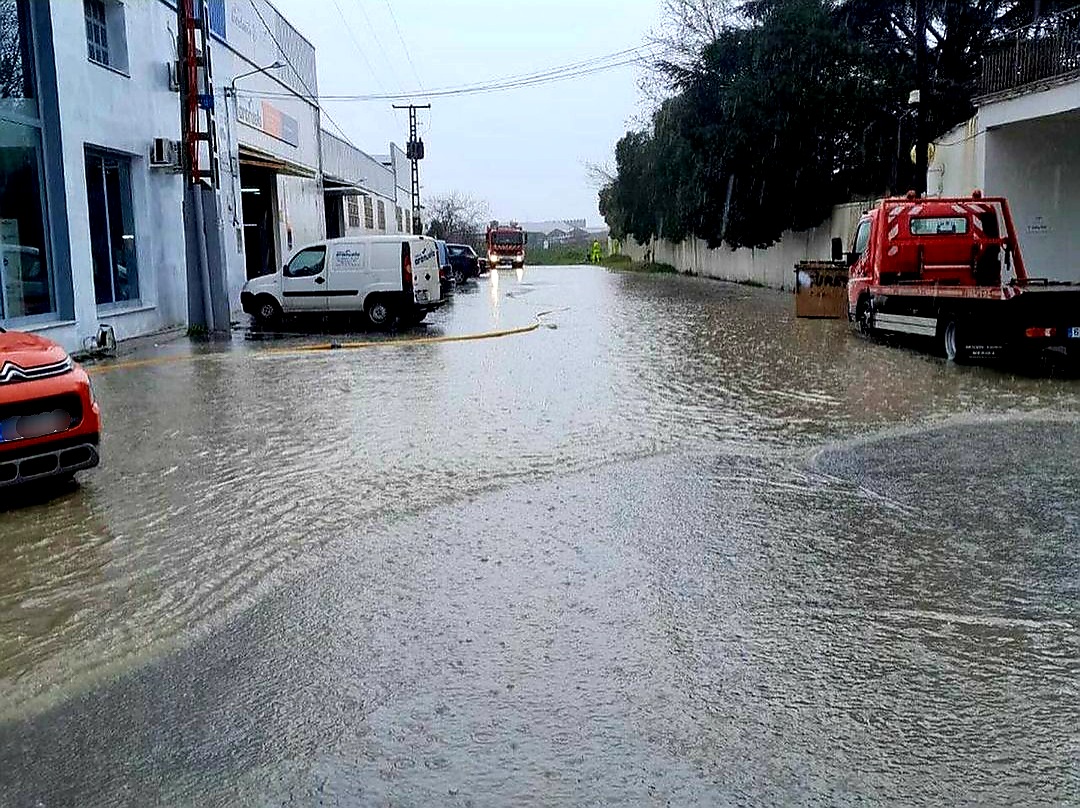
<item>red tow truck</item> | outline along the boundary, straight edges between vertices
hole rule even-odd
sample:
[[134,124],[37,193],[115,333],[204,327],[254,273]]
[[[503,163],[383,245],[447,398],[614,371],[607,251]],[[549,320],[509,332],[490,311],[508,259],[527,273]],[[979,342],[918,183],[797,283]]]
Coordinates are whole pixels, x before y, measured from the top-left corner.
[[517,223],[513,222],[504,226],[497,221],[492,221],[487,230],[486,239],[489,267],[495,269],[501,264],[509,265],[515,269],[523,267],[525,263],[525,249],[527,242],[527,235]]
[[1002,358],[1022,351],[1050,349],[1075,355],[1080,353],[1080,284],[1030,277],[1024,262],[1008,201],[1002,197],[984,197],[977,191],[970,197],[920,199],[913,196],[887,199],[860,219],[849,255],[848,316],[863,333],[893,332],[931,338],[946,357],[957,362]]

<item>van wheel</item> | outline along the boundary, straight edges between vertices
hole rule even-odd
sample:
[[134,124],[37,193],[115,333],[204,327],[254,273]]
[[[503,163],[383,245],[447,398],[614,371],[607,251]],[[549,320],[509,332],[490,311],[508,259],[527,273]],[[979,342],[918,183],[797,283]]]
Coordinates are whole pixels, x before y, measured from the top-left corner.
[[264,326],[271,327],[276,325],[280,322],[282,314],[282,308],[274,298],[268,296],[264,296],[257,299],[255,316],[257,321]]
[[389,328],[395,319],[392,307],[388,301],[384,298],[379,297],[370,298],[365,304],[365,313],[370,323],[377,328]]

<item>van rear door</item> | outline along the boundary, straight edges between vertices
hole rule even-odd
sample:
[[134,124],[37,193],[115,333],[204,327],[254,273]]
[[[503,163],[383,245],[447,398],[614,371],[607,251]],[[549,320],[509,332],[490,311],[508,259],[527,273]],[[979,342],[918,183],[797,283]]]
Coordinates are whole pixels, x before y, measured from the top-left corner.
[[434,240],[426,237],[414,237],[410,242],[414,296],[415,302],[419,304],[439,302],[441,296],[441,292],[438,251]]

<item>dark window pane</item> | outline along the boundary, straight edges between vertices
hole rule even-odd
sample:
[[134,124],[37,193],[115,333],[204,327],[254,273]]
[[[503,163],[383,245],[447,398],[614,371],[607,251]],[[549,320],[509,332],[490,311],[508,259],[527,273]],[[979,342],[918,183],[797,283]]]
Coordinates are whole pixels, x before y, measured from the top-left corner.
[[86,162],[87,187],[91,246],[94,268],[95,295],[97,304],[109,303],[113,300],[110,240],[108,228],[108,210],[104,184],[103,159],[95,155],[87,155]]
[[42,174],[39,135],[33,128],[0,121],[0,172],[0,320],[51,313],[54,309],[53,285],[48,257],[41,182]]
[[28,99],[34,97],[33,63],[30,38],[29,13],[26,0],[0,0],[0,99]]
[[89,59],[104,65],[110,65],[108,47],[106,11],[104,0],[84,0],[84,11]]
[[137,253],[131,192],[130,160],[119,156],[88,151],[86,161],[88,202],[95,284],[95,295],[98,305],[139,300]]

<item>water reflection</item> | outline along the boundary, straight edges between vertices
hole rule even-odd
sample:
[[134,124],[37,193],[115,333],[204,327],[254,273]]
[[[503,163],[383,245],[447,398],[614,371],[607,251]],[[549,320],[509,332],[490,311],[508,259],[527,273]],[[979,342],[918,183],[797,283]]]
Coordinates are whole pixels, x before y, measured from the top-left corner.
[[[492,269],[479,294],[461,295],[435,322],[447,332],[528,319],[536,312],[563,309],[548,318],[556,327],[511,340],[283,357],[248,348],[194,361],[105,373],[95,383],[106,414],[103,464],[70,499],[83,504],[0,513],[3,546],[21,548],[18,564],[0,564],[0,608],[7,607],[0,665],[5,704],[11,709],[85,669],[136,656],[152,644],[170,642],[227,615],[320,558],[335,541],[364,539],[369,525],[488,491],[527,484],[616,461],[663,453],[705,454],[791,462],[824,443],[953,418],[1076,412],[1080,384],[951,366],[931,357],[854,338],[840,323],[796,321],[787,295],[683,278],[609,273],[585,268],[530,269],[521,276]],[[926,559],[941,536],[895,518],[927,504],[908,496],[894,513],[895,488],[906,481],[932,493],[934,520],[943,518],[948,500],[965,497],[969,481],[890,465],[890,481],[863,486],[890,504],[866,531],[856,522],[835,552],[837,576],[848,553],[866,554],[859,542],[885,536],[869,559],[880,564],[904,547]],[[770,480],[752,489],[770,508],[715,515],[772,545],[769,558],[782,565],[789,532],[799,530],[808,514],[786,487],[770,488],[791,473],[768,466],[742,469],[748,479]],[[875,613],[901,615],[925,608],[914,595],[903,603],[864,604]],[[19,603],[50,602],[48,619],[27,619]],[[827,508],[815,517],[823,532],[838,521]],[[983,511],[964,511],[969,524],[1011,525],[984,521]],[[950,452],[972,451],[967,442],[952,441]],[[929,573],[912,562],[905,576]],[[943,448],[930,442],[926,458]]]

